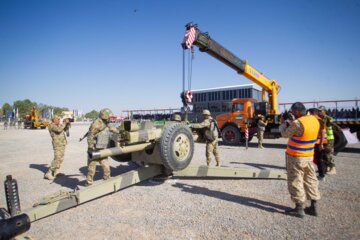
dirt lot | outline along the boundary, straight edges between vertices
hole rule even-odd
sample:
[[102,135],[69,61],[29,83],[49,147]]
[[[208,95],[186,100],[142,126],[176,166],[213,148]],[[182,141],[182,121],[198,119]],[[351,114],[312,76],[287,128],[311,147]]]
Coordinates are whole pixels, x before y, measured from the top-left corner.
[[[360,144],[350,146],[336,157],[337,175],[327,177],[325,181],[320,183],[322,199],[319,203],[321,216],[317,217],[306,216],[303,220],[285,215],[284,210],[293,206],[288,194],[286,180],[269,180],[243,179],[235,180],[175,178],[164,181],[156,180],[148,180],[137,185],[32,223],[31,229],[28,233],[36,239],[360,239]],[[22,209],[27,209],[44,196],[60,189],[71,190],[82,184],[86,173],[86,141],[79,143],[79,138],[87,131],[88,125],[73,125],[66,150],[65,158],[61,171],[67,175],[59,178],[52,183],[42,178],[53,156],[50,136],[47,130],[0,130],[0,179],[5,180],[6,175],[11,174],[18,180]],[[223,166],[280,169],[284,169],[284,159],[285,139],[265,140],[265,149],[256,149],[255,138],[247,150],[243,147],[232,147],[221,145],[220,150]],[[204,144],[196,144],[193,165],[205,165]],[[120,163],[110,160],[113,176],[134,167],[134,164]],[[0,187],[0,207],[5,207],[4,188]],[[100,166],[95,179],[101,181],[101,171]]]

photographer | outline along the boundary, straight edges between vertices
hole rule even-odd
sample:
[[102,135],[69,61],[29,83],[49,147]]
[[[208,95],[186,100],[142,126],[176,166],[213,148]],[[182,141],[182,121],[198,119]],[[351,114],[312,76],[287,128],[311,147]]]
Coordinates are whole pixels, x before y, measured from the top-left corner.
[[[288,189],[292,200],[295,204],[295,208],[285,212],[291,215],[302,218],[304,217],[306,212],[311,215],[318,216],[317,201],[320,200],[320,193],[318,187],[318,182],[313,164],[314,148],[320,128],[319,120],[315,117],[311,115],[306,115],[306,108],[302,103],[296,102],[291,106],[290,121],[291,121],[289,125],[286,124],[283,118],[281,119],[282,125],[280,126],[280,130],[282,137],[289,138],[286,153],[286,163],[288,178]],[[311,207],[304,209],[306,199],[311,200]]]
[[45,179],[52,180],[59,174],[59,170],[64,158],[65,149],[65,145],[67,144],[65,133],[68,128],[69,123],[69,119],[65,119],[63,124],[60,124],[60,120],[59,116],[55,115],[52,119],[52,121],[49,125],[48,128],[50,135],[52,139],[52,143],[54,152],[54,159],[53,159],[49,168],[44,177]]

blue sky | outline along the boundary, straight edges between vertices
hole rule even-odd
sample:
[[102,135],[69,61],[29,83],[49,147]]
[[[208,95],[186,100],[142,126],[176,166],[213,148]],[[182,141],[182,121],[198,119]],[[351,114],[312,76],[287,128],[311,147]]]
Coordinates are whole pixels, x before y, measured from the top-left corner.
[[[264,0],[244,1],[240,0],[202,1],[118,0],[0,0],[0,106],[5,102],[12,104],[15,100],[29,99],[36,102],[86,111],[108,107],[118,114],[127,109],[177,108],[181,106],[180,93],[182,89],[182,49],[180,45],[184,35],[186,23],[191,21],[198,24],[199,28],[236,55],[263,73],[269,78],[278,81],[282,88],[279,94],[279,102],[355,99],[360,97],[360,0],[305,0],[299,1],[278,0],[270,1]],[[196,49],[193,65],[192,89],[199,89],[252,83],[217,60]]]

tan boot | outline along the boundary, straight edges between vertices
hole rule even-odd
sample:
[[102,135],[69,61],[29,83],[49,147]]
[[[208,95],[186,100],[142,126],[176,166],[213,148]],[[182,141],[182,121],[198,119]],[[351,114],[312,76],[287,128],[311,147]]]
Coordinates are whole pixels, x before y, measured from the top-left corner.
[[44,179],[52,180],[56,177],[53,176],[52,170],[51,172],[50,168],[44,176]]
[[336,169],[337,168],[334,167],[330,168],[330,170],[326,173],[329,175],[336,175]]
[[54,174],[53,173],[54,178],[63,176],[66,174],[59,172],[59,169],[55,169]]

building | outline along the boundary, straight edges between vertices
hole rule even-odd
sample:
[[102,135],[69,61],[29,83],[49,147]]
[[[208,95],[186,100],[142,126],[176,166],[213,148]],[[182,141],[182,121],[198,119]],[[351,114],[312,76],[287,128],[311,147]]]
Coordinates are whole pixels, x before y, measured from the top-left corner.
[[231,103],[232,99],[237,98],[253,98],[261,102],[261,88],[256,85],[252,84],[245,84],[243,85],[227,86],[223,87],[203,89],[199,90],[192,90],[192,94],[193,96],[192,100],[193,110],[194,115],[198,116],[204,109],[208,109],[212,113],[213,117],[220,114],[229,112],[231,107]]

